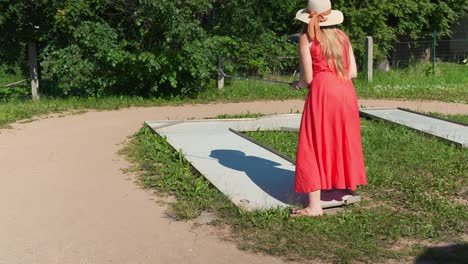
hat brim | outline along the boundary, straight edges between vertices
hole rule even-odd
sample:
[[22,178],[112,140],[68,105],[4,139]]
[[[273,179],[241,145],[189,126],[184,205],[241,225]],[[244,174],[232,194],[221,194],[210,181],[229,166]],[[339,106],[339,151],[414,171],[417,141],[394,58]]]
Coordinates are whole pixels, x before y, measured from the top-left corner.
[[[344,16],[342,12],[337,10],[331,10],[331,13],[324,17],[328,19],[324,22],[320,22],[319,26],[328,26],[337,25],[343,23],[344,19]],[[307,9],[300,9],[296,14],[295,20],[296,19],[303,22],[307,24],[309,23],[311,19]]]

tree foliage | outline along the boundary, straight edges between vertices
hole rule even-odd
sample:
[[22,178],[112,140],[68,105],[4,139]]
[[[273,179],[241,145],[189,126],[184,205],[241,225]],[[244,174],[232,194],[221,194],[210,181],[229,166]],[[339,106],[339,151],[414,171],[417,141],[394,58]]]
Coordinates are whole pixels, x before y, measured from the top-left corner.
[[392,0],[335,0],[335,7],[341,10],[345,15],[345,21],[343,26],[353,40],[359,45],[356,45],[358,54],[363,54],[364,50],[363,42],[366,36],[372,36],[377,46],[377,55],[381,58],[386,55],[391,48],[393,43],[400,40],[413,40],[426,39],[430,37],[434,30],[438,32],[439,37],[443,37],[449,35],[451,26],[462,18],[468,16],[468,0],[400,0],[396,1]]
[[[286,40],[287,35],[299,32],[301,24],[293,20],[296,11],[305,6],[306,2],[302,0],[138,0],[0,0],[0,63],[12,65],[19,63],[26,64],[26,43],[33,41],[39,44],[42,78],[61,95],[76,95],[99,96],[109,94],[128,94],[144,96],[194,94],[206,87],[215,76],[217,61],[221,58],[228,62],[227,67],[235,68],[251,74],[267,74],[291,65],[278,60],[278,56],[292,55],[296,53],[295,45]],[[350,36],[359,58],[363,51],[363,41],[367,35],[373,36],[377,45],[377,54],[383,58],[391,47],[391,43],[400,39],[419,39],[427,37],[427,33],[437,29],[440,37],[450,33],[450,26],[468,13],[468,0],[334,0],[334,8],[339,9],[345,14],[345,21],[342,27]]]

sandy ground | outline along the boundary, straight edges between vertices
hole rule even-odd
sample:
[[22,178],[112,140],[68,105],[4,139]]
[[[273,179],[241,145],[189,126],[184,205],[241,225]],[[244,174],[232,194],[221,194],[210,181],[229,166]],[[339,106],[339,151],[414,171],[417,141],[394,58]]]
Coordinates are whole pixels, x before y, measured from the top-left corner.
[[[232,243],[224,241],[208,226],[194,227],[192,223],[173,221],[165,215],[165,207],[155,202],[154,195],[137,187],[131,175],[124,174],[120,169],[128,167],[128,163],[116,154],[128,137],[138,130],[146,120],[202,118],[222,114],[257,113],[287,113],[301,111],[303,102],[300,100],[194,105],[173,107],[131,108],[118,111],[98,112],[93,111],[84,114],[61,117],[45,118],[29,123],[13,125],[13,129],[0,130],[0,264],[107,263],[129,264],[140,263],[283,263],[281,259],[241,251]],[[468,114],[468,105],[431,102],[410,102],[361,100],[360,105],[371,107],[386,107],[399,106],[421,111]]]

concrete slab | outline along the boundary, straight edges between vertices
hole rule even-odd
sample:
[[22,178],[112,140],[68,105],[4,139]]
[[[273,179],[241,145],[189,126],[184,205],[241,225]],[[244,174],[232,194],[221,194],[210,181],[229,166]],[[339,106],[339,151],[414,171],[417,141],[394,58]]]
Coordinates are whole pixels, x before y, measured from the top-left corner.
[[[253,119],[194,120],[185,122],[159,121],[148,121],[147,124],[157,133],[166,137],[169,143],[177,150],[181,150],[189,162],[217,188],[233,201],[237,206],[250,210],[284,207],[296,204],[303,204],[307,201],[305,195],[294,193],[294,175],[295,167],[293,163],[258,145],[230,131],[232,129],[237,131],[278,130],[283,127],[298,129],[301,118],[301,114],[289,114],[264,117]],[[360,197],[341,190],[322,192],[322,207],[327,208],[340,206],[345,204],[359,202]]]
[[456,144],[464,148],[468,148],[468,127],[464,124],[449,121],[404,109],[396,108],[387,108],[385,109],[362,109],[360,114],[368,117],[381,119],[402,125],[440,138]]

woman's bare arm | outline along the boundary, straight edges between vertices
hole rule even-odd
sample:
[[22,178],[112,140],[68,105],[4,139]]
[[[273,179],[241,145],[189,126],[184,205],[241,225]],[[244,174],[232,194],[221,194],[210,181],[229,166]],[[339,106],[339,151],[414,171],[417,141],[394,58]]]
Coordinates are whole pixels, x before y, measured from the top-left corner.
[[312,82],[313,77],[312,64],[312,60],[310,52],[310,45],[309,40],[307,34],[303,34],[300,36],[299,43],[299,48],[300,60],[301,70],[300,87],[309,87],[311,82]]
[[353,49],[350,43],[349,52],[349,77],[352,79],[357,77],[357,68],[354,54]]
[[295,89],[305,88],[309,87],[313,77],[312,68],[312,60],[310,52],[310,44],[308,38],[306,34],[302,34],[299,39],[299,44],[300,66],[300,80],[295,82],[291,83],[291,87]]

